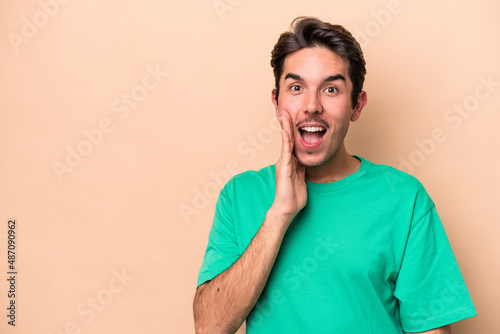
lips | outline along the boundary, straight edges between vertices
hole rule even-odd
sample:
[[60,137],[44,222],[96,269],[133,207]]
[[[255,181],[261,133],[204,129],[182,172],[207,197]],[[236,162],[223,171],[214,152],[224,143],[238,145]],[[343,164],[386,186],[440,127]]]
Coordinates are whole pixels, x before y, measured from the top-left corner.
[[317,124],[311,125],[307,124],[299,127],[299,131],[301,139],[300,141],[303,147],[308,150],[314,149],[320,146],[323,140],[326,130],[322,125]]

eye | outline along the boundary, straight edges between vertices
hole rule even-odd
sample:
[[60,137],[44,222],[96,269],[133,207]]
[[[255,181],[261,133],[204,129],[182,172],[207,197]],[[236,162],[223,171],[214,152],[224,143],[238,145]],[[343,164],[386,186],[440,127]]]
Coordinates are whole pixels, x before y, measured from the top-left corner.
[[291,85],[290,88],[290,90],[293,92],[300,92],[302,89],[303,88],[299,85],[293,84],[295,85]]
[[325,92],[333,94],[331,93],[335,93],[339,91],[337,87],[331,86],[327,87],[325,90]]

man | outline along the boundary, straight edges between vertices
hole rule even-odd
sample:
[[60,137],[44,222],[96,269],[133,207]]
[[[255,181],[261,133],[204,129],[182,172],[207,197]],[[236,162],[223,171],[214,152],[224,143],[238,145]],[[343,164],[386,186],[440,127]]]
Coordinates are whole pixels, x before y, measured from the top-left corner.
[[341,26],[328,24],[313,18],[298,18],[292,24],[291,31],[281,35],[273,50],[271,64],[274,70],[276,88],[272,92],[272,100],[282,127],[282,151],[277,163],[257,171],[249,171],[234,177],[227,183],[220,194],[205,256],[200,272],[194,303],[196,333],[234,333],[246,319],[248,333],[449,333],[451,323],[476,315],[473,305],[434,205],[421,184],[413,177],[387,166],[374,164],[360,157],[349,155],[343,143],[350,123],[357,120],[367,102],[367,94],[362,89],[366,71],[362,51],[352,35]]

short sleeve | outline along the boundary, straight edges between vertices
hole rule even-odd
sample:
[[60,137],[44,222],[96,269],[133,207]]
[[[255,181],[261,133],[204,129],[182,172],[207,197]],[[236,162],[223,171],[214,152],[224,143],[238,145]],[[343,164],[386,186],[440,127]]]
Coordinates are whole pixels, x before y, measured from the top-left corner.
[[231,192],[231,182],[230,180],[221,191],[217,203],[213,223],[209,235],[208,243],[202,264],[199,272],[197,286],[198,286],[212,279],[232,265],[241,256],[239,249],[233,221],[232,204],[230,196]]
[[476,315],[475,309],[447,237],[440,219],[432,202],[424,215],[412,224],[408,237],[401,268],[397,278],[394,295],[399,300],[401,322],[405,331],[410,333],[426,331],[468,318]]

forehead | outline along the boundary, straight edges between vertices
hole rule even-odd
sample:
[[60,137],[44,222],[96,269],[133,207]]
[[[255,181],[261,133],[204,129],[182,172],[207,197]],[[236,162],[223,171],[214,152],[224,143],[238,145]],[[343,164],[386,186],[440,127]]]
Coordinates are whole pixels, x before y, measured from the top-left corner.
[[292,73],[296,74],[307,80],[322,79],[331,75],[342,74],[349,83],[348,72],[348,64],[343,58],[336,53],[326,48],[320,47],[316,47],[312,48],[304,48],[290,54],[285,58],[282,76],[282,80],[287,74]]

